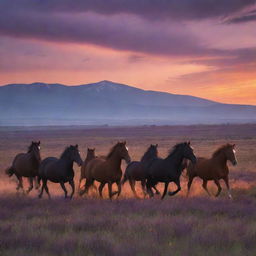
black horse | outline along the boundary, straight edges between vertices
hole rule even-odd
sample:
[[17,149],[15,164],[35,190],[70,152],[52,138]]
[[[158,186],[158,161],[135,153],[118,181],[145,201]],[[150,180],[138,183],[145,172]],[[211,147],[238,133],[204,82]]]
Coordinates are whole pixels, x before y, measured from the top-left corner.
[[[140,161],[133,161],[129,164],[128,165],[125,171],[122,183],[123,185],[128,179],[131,188],[136,198],[138,196],[135,189],[135,185],[136,181],[140,181],[144,196],[146,195],[146,173],[147,167],[151,162],[153,159],[157,158],[158,154],[157,148],[159,144],[153,145],[152,143],[142,157]],[[160,193],[159,192],[153,185],[153,187],[158,195]]]
[[183,163],[184,158],[188,159],[192,161],[192,163],[196,163],[196,158],[193,152],[193,150],[190,146],[190,142],[183,142],[185,143],[176,144],[165,159],[157,158],[153,160],[148,168],[147,173],[147,182],[146,184],[148,193],[150,197],[153,197],[153,193],[152,188],[154,186],[159,182],[163,182],[165,184],[164,191],[161,198],[162,199],[164,198],[167,192],[168,186],[170,182],[174,182],[177,186],[177,190],[168,193],[170,196],[174,195],[181,190],[180,183],[180,177],[181,173],[184,168]]
[[50,199],[49,189],[48,191],[47,181],[49,180],[55,183],[59,183],[64,191],[65,195],[65,198],[67,198],[67,191],[65,187],[64,183],[69,182],[72,189],[70,197],[71,199],[73,195],[75,190],[74,180],[74,176],[73,163],[76,162],[80,167],[83,162],[80,156],[78,149],[78,145],[73,146],[71,145],[65,149],[60,158],[60,159],[53,157],[48,157],[42,161],[39,167],[39,179],[43,181],[42,188],[39,197],[41,199],[44,189]]

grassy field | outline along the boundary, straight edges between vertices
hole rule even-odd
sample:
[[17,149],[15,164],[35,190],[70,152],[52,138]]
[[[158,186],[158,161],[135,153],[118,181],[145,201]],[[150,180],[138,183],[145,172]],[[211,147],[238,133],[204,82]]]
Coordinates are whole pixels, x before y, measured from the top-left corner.
[[[180,126],[111,127],[72,127],[0,128],[0,255],[158,255],[256,255],[256,219],[256,125],[233,125],[199,126]],[[72,200],[64,200],[62,191],[59,185],[49,183],[50,192],[53,196],[52,201],[45,198],[40,201],[37,197],[38,191],[33,191],[28,197],[15,193],[16,181],[14,177],[10,179],[4,175],[4,171],[11,163],[13,158],[17,153],[26,151],[27,147],[32,140],[41,140],[42,144],[41,152],[42,158],[49,156],[59,156],[67,145],[79,143],[82,158],[85,158],[86,147],[95,147],[97,155],[105,155],[116,141],[126,139],[130,155],[133,160],[138,160],[151,143],[158,143],[160,156],[165,157],[168,151],[175,143],[190,140],[197,156],[210,156],[213,151],[221,145],[228,142],[236,143],[238,164],[235,168],[230,166],[230,183],[234,199],[228,201],[225,188],[222,182],[223,191],[220,198],[208,197],[201,187],[201,181],[197,180],[192,186],[190,198],[185,198],[186,188],[186,177],[182,177],[182,192],[174,197],[167,197],[162,201],[157,197],[153,199],[134,199],[127,183],[123,188],[122,194],[118,200],[99,199],[96,192],[92,190],[88,197],[81,198],[77,196]],[[216,192],[216,187],[212,184],[208,184],[212,194]],[[75,166],[76,182],[79,176],[79,168]],[[174,186],[170,185],[169,189],[173,190]],[[157,186],[162,190],[162,185]]]

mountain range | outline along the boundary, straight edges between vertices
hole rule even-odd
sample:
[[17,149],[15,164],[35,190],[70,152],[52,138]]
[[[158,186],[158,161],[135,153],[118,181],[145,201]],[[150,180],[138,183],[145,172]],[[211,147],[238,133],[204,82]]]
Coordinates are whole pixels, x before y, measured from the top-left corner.
[[33,83],[31,84],[11,84],[0,86],[0,126],[17,125],[99,125],[105,124],[122,125],[159,124],[186,124],[243,123],[256,122],[256,106],[245,105],[227,104],[220,103],[197,97],[185,95],[180,95],[163,92],[143,90],[135,87],[108,81],[101,81],[96,83],[73,86],[68,86],[60,84]]

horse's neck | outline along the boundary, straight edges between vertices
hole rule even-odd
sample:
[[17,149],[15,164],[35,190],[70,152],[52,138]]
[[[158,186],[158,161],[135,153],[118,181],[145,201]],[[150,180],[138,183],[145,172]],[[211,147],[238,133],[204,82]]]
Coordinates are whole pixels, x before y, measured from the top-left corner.
[[107,161],[113,164],[115,166],[113,167],[119,168],[121,166],[121,162],[122,158],[116,153],[113,153],[111,157],[106,160]]
[[226,154],[220,153],[217,155],[212,157],[212,160],[217,162],[222,166],[226,166],[227,164],[227,157],[224,155]]
[[175,167],[179,167],[181,164],[184,158],[182,154],[178,151],[177,151],[175,152],[174,152],[165,159],[167,162],[172,163]]
[[73,168],[73,163],[75,162],[67,157],[63,157],[58,160],[63,161],[64,161],[69,168]]
[[145,155],[141,160],[141,162],[146,162],[154,158],[152,155]]
[[38,153],[34,151],[30,151],[32,152],[28,152],[28,154],[35,164],[39,164],[39,163],[41,159],[39,151]]

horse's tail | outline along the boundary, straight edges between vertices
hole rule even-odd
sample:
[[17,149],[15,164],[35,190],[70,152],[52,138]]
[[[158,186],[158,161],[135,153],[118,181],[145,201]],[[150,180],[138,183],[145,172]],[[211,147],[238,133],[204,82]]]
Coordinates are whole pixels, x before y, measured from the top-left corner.
[[6,176],[7,174],[10,178],[15,172],[15,168],[14,170],[13,166],[10,167],[5,170]]

